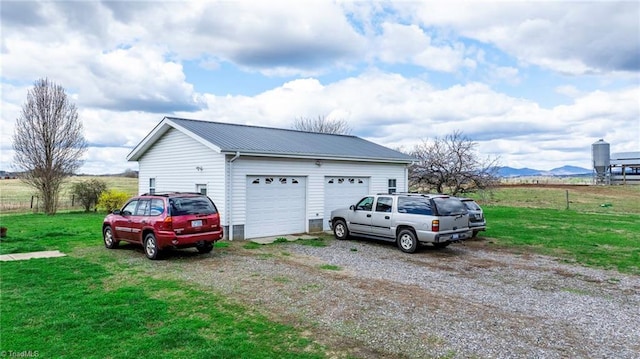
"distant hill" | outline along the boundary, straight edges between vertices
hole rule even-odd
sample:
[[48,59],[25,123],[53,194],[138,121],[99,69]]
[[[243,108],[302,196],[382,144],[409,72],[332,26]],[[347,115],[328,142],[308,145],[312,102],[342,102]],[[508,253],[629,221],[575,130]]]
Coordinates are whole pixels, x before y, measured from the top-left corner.
[[498,177],[515,177],[538,176],[577,176],[590,175],[592,174],[592,170],[574,166],[564,166],[560,167],[547,171],[540,170],[527,168],[514,168],[505,166],[503,167],[499,167],[498,172]]

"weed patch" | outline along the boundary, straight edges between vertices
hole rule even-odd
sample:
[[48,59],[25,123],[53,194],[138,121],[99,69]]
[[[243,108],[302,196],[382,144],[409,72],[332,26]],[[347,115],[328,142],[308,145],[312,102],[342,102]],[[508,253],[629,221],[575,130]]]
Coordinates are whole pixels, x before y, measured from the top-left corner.
[[324,264],[319,266],[320,269],[329,270],[333,270],[338,271],[343,269],[341,267],[336,265]]

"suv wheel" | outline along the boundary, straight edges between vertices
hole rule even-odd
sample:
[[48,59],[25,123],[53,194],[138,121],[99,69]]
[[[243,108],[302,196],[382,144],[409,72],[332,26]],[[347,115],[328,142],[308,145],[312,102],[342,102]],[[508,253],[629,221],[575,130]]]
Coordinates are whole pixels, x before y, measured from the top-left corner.
[[150,233],[146,235],[144,242],[144,250],[145,254],[149,259],[154,260],[159,258],[159,250],[158,248],[156,239],[153,233]]
[[408,229],[403,229],[405,230],[400,231],[397,237],[397,245],[400,250],[407,253],[413,253],[417,250],[418,242],[414,232]]
[[341,240],[347,239],[349,235],[349,231],[347,227],[345,222],[342,220],[337,220],[334,225],[333,228],[334,235],[336,239]]
[[202,245],[196,247],[199,253],[204,254],[209,253],[213,250],[214,246],[213,243],[209,242],[207,242]]
[[103,233],[103,237],[104,243],[106,248],[111,249],[113,249],[117,247],[119,243],[119,241],[118,241],[114,238],[112,230],[110,226],[106,226],[104,229]]

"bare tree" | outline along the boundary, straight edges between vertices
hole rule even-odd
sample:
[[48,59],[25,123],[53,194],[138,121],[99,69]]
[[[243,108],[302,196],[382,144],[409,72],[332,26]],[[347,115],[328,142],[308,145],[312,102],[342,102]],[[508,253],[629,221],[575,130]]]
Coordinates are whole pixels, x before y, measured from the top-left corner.
[[490,187],[497,183],[498,158],[479,158],[475,150],[476,143],[457,131],[442,138],[435,138],[432,142],[425,141],[415,146],[411,154],[421,160],[411,166],[409,172],[409,178],[412,189],[431,191],[439,193],[448,193],[452,195]]
[[327,118],[325,114],[316,118],[307,118],[301,117],[294,120],[293,128],[297,130],[312,132],[334,134],[350,134],[351,129],[345,120],[332,120]]
[[86,150],[87,145],[83,133],[82,123],[78,119],[76,106],[69,101],[64,88],[46,79],[39,79],[34,83],[34,87],[28,91],[27,99],[17,120],[13,137],[14,165],[21,173],[20,178],[26,183],[36,189],[43,200],[45,214],[55,214],[57,210],[57,203],[60,187],[65,178],[74,173],[82,164],[81,157]]

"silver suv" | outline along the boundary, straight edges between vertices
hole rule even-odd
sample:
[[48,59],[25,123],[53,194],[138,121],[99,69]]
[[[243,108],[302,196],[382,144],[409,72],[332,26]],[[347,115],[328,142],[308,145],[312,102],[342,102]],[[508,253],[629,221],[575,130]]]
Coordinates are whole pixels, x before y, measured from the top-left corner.
[[486,230],[486,222],[484,214],[482,208],[473,199],[469,198],[459,198],[463,203],[467,209],[469,213],[469,227],[472,229],[473,233],[472,237],[476,237],[479,232]]
[[356,204],[348,208],[338,209],[331,212],[331,223],[335,237],[339,239],[345,239],[352,235],[396,242],[400,250],[409,253],[415,252],[419,243],[429,243],[436,247],[443,248],[456,241],[472,238],[472,231],[469,227],[468,211],[459,199],[445,195],[439,195],[404,193],[371,195],[363,198]]

